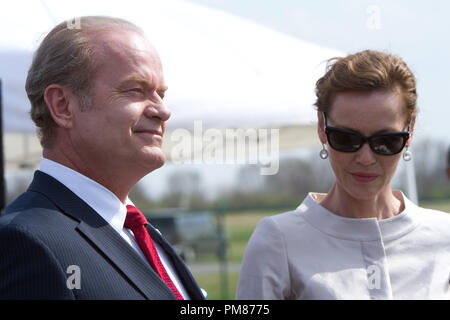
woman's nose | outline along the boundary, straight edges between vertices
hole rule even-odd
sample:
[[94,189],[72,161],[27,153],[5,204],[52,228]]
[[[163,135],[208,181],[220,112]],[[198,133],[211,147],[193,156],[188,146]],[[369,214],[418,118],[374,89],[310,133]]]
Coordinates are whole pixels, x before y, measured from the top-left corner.
[[356,158],[357,162],[365,166],[373,165],[376,161],[376,156],[374,152],[371,149],[368,143],[364,143],[363,145],[357,152]]

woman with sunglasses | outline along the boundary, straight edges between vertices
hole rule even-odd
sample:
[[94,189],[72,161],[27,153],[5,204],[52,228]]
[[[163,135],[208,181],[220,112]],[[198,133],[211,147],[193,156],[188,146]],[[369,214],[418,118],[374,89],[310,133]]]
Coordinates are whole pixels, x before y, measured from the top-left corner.
[[247,246],[238,282],[237,299],[450,299],[450,214],[422,208],[414,204],[400,191],[392,190],[390,184],[400,159],[409,160],[412,156],[408,149],[411,143],[417,111],[416,104],[417,97],[414,75],[400,58],[384,53],[369,50],[329,61],[326,74],[316,83],[318,118],[318,135],[323,147],[320,158],[329,160],[336,179],[327,194],[309,193],[300,206],[294,211],[266,218],[259,223]]

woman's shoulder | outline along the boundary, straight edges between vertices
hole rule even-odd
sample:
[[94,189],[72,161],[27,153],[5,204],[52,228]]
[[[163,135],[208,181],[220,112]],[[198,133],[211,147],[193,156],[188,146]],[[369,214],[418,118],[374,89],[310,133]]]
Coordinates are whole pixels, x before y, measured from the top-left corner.
[[283,212],[273,215],[262,218],[259,222],[256,228],[256,231],[267,233],[267,232],[274,233],[286,234],[295,233],[300,233],[311,227],[305,218],[305,215],[308,214],[311,209],[304,207],[305,200],[304,202],[295,209],[288,211]]
[[259,223],[263,223],[275,225],[279,227],[292,224],[292,223],[299,224],[303,223],[303,220],[297,209],[293,210],[283,212],[273,215],[265,217]]
[[422,223],[429,224],[442,224],[448,228],[450,225],[450,213],[445,212],[434,209],[428,208],[424,206],[421,206],[421,203],[417,204],[404,195],[401,191],[395,191],[398,196],[397,197],[403,201],[405,207],[405,211],[414,218]]
[[416,206],[414,212],[415,217],[419,223],[418,231],[426,236],[427,239],[430,240],[443,242],[450,246],[450,213],[428,208]]
[[443,224],[449,226],[450,226],[450,213],[434,209],[418,206],[417,206],[415,211],[416,211],[420,218],[424,221],[426,221],[432,223]]

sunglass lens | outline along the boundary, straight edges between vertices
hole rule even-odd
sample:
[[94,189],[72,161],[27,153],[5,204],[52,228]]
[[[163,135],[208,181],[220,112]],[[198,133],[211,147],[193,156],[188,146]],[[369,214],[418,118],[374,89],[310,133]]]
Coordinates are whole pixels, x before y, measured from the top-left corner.
[[346,152],[353,152],[359,149],[362,143],[361,137],[357,135],[349,133],[342,132],[336,131],[330,131],[328,135],[329,142],[330,146],[339,151]]
[[391,155],[399,153],[403,148],[406,140],[404,136],[396,136],[390,135],[392,136],[382,136],[374,137],[371,141],[371,146],[374,151],[379,154],[387,155]]

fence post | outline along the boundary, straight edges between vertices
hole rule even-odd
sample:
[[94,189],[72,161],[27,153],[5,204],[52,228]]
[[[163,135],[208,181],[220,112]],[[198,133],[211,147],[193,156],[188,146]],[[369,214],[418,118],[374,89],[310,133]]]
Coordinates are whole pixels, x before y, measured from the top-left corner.
[[228,299],[228,268],[227,245],[227,237],[225,228],[223,224],[223,218],[226,214],[227,198],[219,204],[219,209],[217,212],[217,227],[219,239],[219,246],[218,253],[220,262],[220,266],[221,290],[222,299]]
[[4,166],[4,157],[3,136],[3,106],[2,101],[3,103],[2,90],[2,82],[0,78],[0,215],[2,214],[6,204],[5,201],[5,187]]

